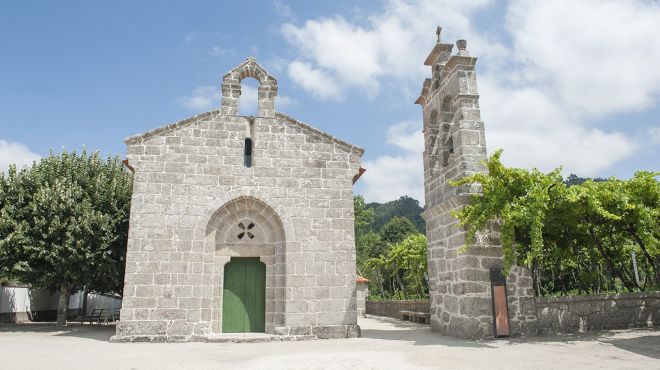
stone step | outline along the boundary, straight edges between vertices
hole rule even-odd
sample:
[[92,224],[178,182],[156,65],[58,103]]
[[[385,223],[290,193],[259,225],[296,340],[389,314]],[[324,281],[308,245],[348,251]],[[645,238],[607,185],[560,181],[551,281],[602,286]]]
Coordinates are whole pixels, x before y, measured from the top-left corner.
[[215,334],[204,336],[198,336],[193,338],[193,341],[197,341],[211,343],[225,343],[229,342],[236,343],[255,343],[260,342],[283,341],[289,341],[312,340],[317,339],[317,337],[312,335],[278,335],[259,333],[227,333],[225,334]]
[[281,341],[291,341],[314,340],[319,338],[313,335],[278,335],[259,333],[229,333],[225,334],[216,334],[196,336],[170,336],[160,335],[150,336],[146,335],[140,336],[112,336],[109,341],[113,343],[140,342],[162,343],[169,342],[193,342],[216,343],[251,343]]

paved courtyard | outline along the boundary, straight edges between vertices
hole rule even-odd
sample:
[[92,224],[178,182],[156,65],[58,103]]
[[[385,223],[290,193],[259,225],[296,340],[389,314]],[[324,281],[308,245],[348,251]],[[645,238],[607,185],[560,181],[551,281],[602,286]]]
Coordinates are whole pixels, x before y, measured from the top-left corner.
[[235,369],[510,369],[514,368],[535,369],[580,369],[597,368],[620,369],[660,369],[660,330],[629,330],[573,335],[530,337],[478,342],[452,339],[432,333],[426,326],[389,319],[372,317],[360,320],[363,338],[293,342],[244,343],[109,343],[108,339],[114,332],[114,326],[81,326],[75,324],[63,329],[50,325],[34,324],[17,326],[13,325],[0,325],[0,369],[6,369]]

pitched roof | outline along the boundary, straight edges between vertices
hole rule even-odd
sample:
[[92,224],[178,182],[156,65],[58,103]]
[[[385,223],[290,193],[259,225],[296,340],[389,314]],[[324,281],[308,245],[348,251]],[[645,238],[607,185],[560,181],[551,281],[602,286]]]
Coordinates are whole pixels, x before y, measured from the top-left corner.
[[[179,129],[194,123],[202,119],[215,115],[221,115],[221,109],[218,109],[206,112],[163,126],[149,130],[140,134],[135,135],[128,137],[123,141],[127,144],[132,144],[148,138]],[[305,123],[280,112],[276,112],[276,117],[284,121],[288,124],[298,127],[310,134],[314,134],[328,139],[352,152],[356,152],[356,154],[361,156],[364,152],[363,148],[352,144],[324,132]]]

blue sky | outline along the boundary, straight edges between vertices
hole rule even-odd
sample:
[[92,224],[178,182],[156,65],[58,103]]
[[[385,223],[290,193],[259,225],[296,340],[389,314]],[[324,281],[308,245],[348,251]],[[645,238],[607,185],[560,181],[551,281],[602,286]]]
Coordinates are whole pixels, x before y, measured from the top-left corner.
[[[385,201],[406,194],[422,200],[421,142],[421,109],[413,103],[429,73],[422,61],[435,42],[435,25],[442,25],[444,42],[466,37],[470,54],[477,56],[482,114],[486,127],[489,152],[502,147],[506,164],[546,170],[562,165],[566,174],[630,177],[638,169],[660,170],[660,7],[658,3],[584,0],[543,2],[470,0],[344,1],[325,2],[271,0],[235,2],[201,1],[84,1],[0,2],[0,171],[10,163],[22,165],[60,148],[100,150],[104,154],[125,155],[124,138],[219,106],[220,77],[250,55],[278,79],[280,88],[276,109],[366,149],[363,166],[368,169],[356,189],[370,201]],[[240,111],[248,113],[254,106],[254,82],[247,82]]]

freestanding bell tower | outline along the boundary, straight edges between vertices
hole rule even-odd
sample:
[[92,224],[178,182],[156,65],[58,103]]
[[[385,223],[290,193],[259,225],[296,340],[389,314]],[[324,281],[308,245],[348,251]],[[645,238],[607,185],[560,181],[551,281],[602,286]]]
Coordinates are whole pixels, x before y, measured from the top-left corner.
[[[497,230],[479,234],[474,242],[461,251],[466,242],[466,231],[450,213],[467,204],[470,196],[479,192],[479,188],[474,186],[452,187],[449,182],[485,170],[486,150],[484,126],[480,116],[475,67],[477,58],[468,55],[466,40],[456,41],[457,53],[452,54],[453,44],[442,43],[440,38],[441,28],[438,26],[436,43],[424,63],[432,68],[432,76],[424,81],[421,94],[415,103],[421,105],[423,111],[425,198],[426,205],[423,215],[426,221],[428,244],[428,270],[431,307],[431,325],[433,330],[448,335],[465,338],[484,338],[502,334],[494,329],[497,320],[499,330],[506,323],[506,334],[536,332],[536,319],[531,276],[528,270],[514,266],[506,279],[500,273],[504,260]],[[502,289],[494,287],[499,282]]]

